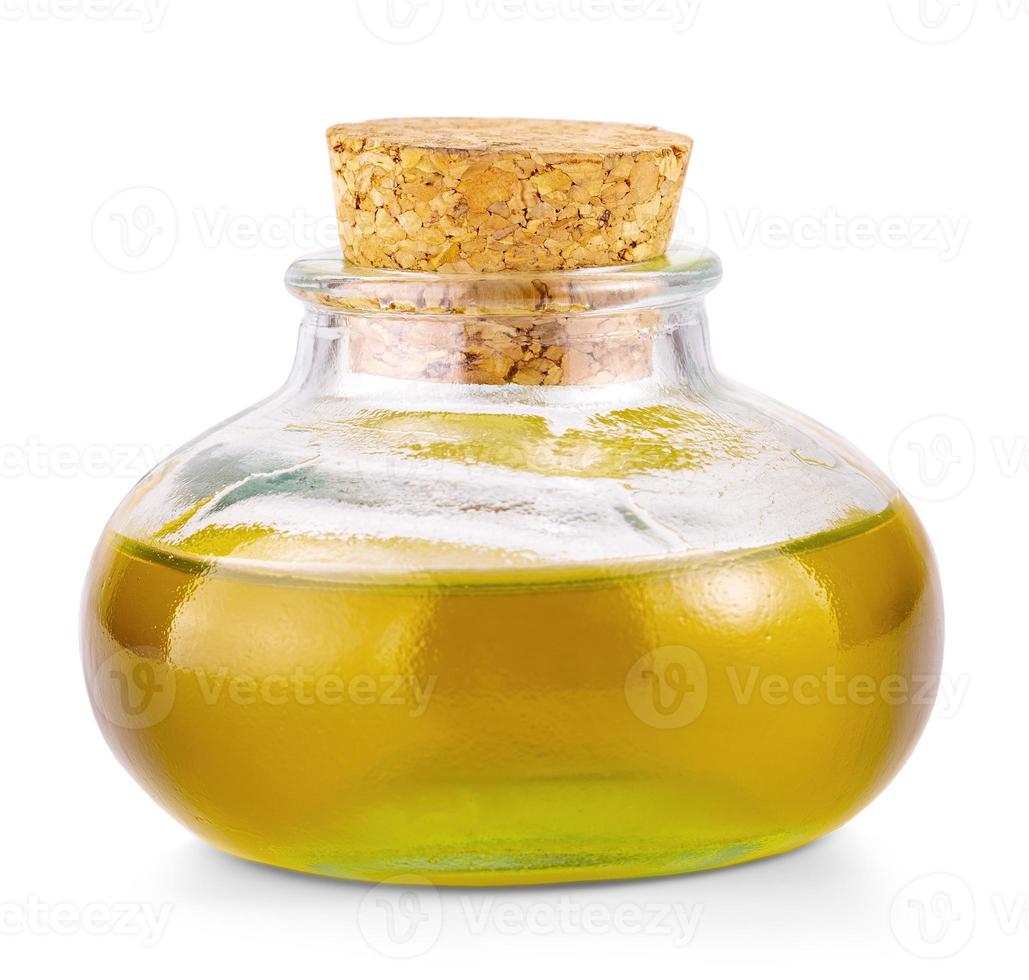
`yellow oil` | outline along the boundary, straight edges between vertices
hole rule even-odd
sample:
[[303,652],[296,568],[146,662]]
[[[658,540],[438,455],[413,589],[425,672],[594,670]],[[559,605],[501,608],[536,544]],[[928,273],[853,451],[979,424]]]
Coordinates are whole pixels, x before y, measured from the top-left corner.
[[940,597],[928,545],[912,512],[900,503],[875,516],[767,550],[627,564],[508,569],[455,567],[429,575],[343,573],[354,566],[356,545],[282,537],[263,527],[206,530],[200,540],[170,547],[109,534],[96,553],[86,594],[85,651],[93,706],[107,739],[135,778],[169,811],[209,842],[246,858],[315,873],[377,880],[413,873],[442,884],[509,884],[666,874],[730,864],[791,849],[843,823],[888,783],[912,747],[929,712],[940,655]]

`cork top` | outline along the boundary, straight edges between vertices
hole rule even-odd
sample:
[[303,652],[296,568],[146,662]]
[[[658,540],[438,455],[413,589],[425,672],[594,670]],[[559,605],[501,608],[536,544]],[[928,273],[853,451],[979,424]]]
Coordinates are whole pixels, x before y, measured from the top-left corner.
[[662,255],[668,245],[692,145],[691,138],[656,128],[623,124],[517,119],[417,118],[380,120],[332,126],[327,134],[333,171],[336,209],[344,257],[353,264],[378,268],[449,273],[562,270],[642,262]]

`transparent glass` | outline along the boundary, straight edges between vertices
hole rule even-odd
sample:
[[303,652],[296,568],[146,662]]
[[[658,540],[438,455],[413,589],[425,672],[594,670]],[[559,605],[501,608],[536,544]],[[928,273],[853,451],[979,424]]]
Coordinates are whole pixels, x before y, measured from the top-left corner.
[[509,884],[669,874],[730,864],[792,849],[846,822],[889,782],[913,747],[931,709],[941,657],[942,610],[935,564],[922,527],[895,488],[848,444],[804,416],[720,377],[711,364],[703,297],[719,277],[718,259],[699,250],[640,266],[538,275],[444,276],[351,269],[329,254],[297,261],[286,280],[305,308],[295,366],[282,389],[175,452],[140,482],[112,517],[94,556],[84,597],[83,646],[90,695],[102,733],[128,770],[163,807],[211,843],[241,857],[321,874],[378,880],[415,874],[438,884]]

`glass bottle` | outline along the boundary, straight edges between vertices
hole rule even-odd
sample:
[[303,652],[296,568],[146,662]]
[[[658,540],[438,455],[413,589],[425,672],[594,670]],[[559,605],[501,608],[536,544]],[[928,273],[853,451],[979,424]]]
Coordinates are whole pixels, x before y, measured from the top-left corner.
[[714,254],[689,251],[643,264],[560,272],[444,275],[353,268],[328,253],[295,262],[286,283],[305,306],[295,366],[281,390],[176,451],[138,484],[111,519],[94,556],[84,597],[83,648],[90,695],[101,730],[124,766],[162,806],[210,843],[245,858],[320,874],[376,880],[414,874],[438,884],[510,884],[667,874],[721,866],[789,850],[838,827],[877,795],[911,752],[931,708],[941,658],[942,610],[936,567],[921,524],[890,482],[847,443],[806,417],[721,377],[711,363],[703,298],[721,274]]

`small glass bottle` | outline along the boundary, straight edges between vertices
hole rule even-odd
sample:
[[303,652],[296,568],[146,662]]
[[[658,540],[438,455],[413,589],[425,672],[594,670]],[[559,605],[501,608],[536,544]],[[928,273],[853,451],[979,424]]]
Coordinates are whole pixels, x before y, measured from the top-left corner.
[[414,271],[356,266],[333,254],[301,259],[286,280],[305,308],[294,369],[281,390],[180,449],[142,480],[114,514],[95,553],[84,599],[83,650],[96,718],[115,753],[154,798],[200,836],[239,856],[314,873],[378,880],[414,874],[441,885],[531,883],[677,873],[734,863],[792,849],[842,824],[884,788],[910,752],[928,716],[941,661],[942,611],[936,568],[923,529],[895,487],[851,446],[807,418],[721,377],[712,366],[702,297],[719,280],[719,261],[707,251],[687,251],[621,266],[487,271]]

